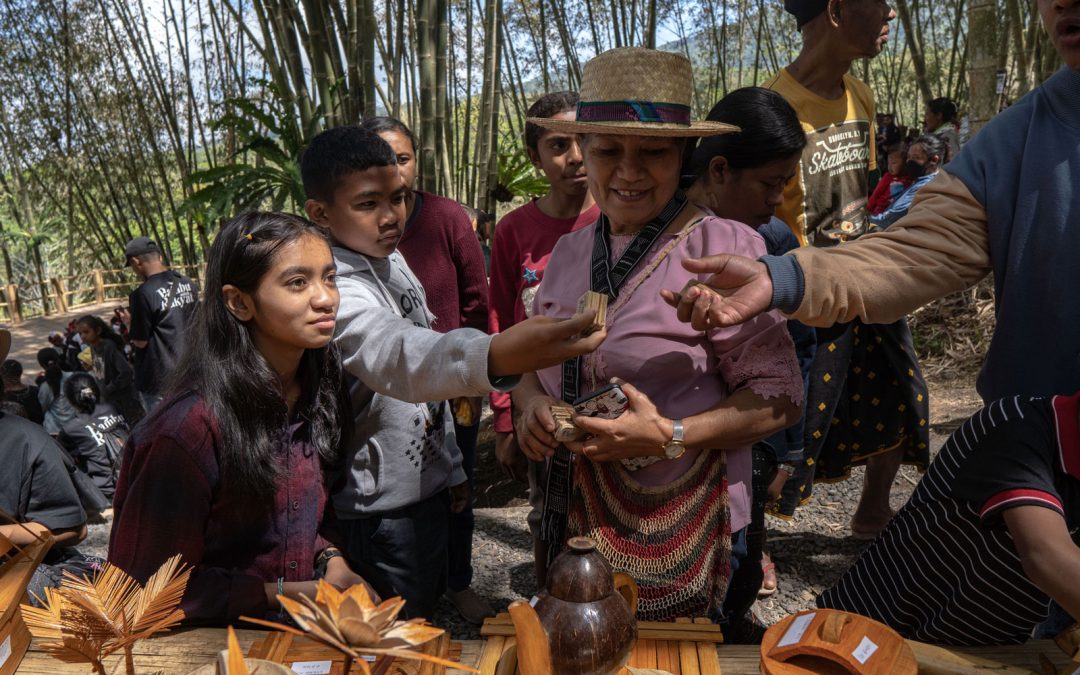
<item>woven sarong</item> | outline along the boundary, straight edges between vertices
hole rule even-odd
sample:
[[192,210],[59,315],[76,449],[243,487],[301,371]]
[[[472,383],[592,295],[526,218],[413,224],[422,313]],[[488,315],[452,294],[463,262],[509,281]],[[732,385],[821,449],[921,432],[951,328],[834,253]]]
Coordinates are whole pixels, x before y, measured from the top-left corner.
[[729,505],[724,455],[719,451],[703,451],[683,477],[667,485],[648,487],[638,484],[620,462],[595,463],[583,458],[575,462],[573,490],[567,521],[568,536],[588,536],[596,541],[598,551],[605,556],[614,569],[632,575],[639,587],[638,619],[666,621],[679,617],[707,616],[723,602],[730,575],[731,539]]

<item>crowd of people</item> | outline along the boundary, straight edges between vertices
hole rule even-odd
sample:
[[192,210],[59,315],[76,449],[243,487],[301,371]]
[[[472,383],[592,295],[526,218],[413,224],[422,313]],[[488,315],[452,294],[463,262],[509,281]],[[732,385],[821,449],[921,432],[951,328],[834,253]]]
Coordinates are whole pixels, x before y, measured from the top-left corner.
[[[25,385],[21,363],[4,361],[3,451],[19,470],[0,482],[0,506],[24,525],[1,525],[0,532],[17,543],[46,530],[55,536],[54,551],[34,583],[53,584],[64,565],[91,568],[101,562],[77,553],[88,511],[114,508],[108,559],[140,580],[177,552],[195,569],[181,605],[189,622],[219,624],[278,611],[280,596],[312,595],[318,578],[341,587],[364,583],[379,597],[403,596],[408,616],[429,616],[444,594],[473,623],[494,611],[472,587],[472,482],[483,397],[491,398],[496,460],[509,476],[528,483],[537,586],[569,537],[588,535],[614,567],[638,581],[642,619],[707,616],[724,627],[728,642],[761,639],[750,605],[779,583],[765,538],[767,517],[792,518],[820,481],[847,479],[852,466],[866,465],[865,483],[850,530],[872,542],[852,568],[818,598],[819,605],[860,612],[915,638],[958,645],[1020,642],[1064,615],[1080,616],[1080,552],[1069,534],[1080,522],[1080,368],[1076,360],[1077,301],[1053,293],[1070,285],[1073,248],[1067,222],[1080,207],[1075,171],[1080,149],[1080,0],[1038,0],[1043,21],[1067,66],[960,148],[955,106],[945,98],[928,102],[924,132],[905,144],[889,116],[877,116],[871,90],[849,73],[853,61],[880,53],[895,15],[885,0],[786,0],[804,40],[798,58],[760,86],[731,91],[701,120],[692,120],[693,72],[682,55],[638,48],[611,49],[586,63],[579,92],[544,93],[529,109],[524,144],[551,190],[502,217],[485,252],[483,219],[453,201],[416,188],[416,137],[402,121],[382,116],[323,131],[298,158],[306,199],[303,214],[248,212],[223,225],[209,250],[202,287],[169,269],[156,243],[142,236],[127,244],[125,259],[142,281],[113,325],[86,315],[38,355],[43,375]],[[924,303],[976,281],[994,269],[999,321],[978,386],[987,404],[930,460],[927,391],[904,315]],[[615,390],[626,407],[616,419],[574,415],[583,440],[557,441],[553,408]],[[909,503],[894,514],[888,497],[903,462],[927,471]],[[586,293],[607,296],[606,313],[581,310]]]

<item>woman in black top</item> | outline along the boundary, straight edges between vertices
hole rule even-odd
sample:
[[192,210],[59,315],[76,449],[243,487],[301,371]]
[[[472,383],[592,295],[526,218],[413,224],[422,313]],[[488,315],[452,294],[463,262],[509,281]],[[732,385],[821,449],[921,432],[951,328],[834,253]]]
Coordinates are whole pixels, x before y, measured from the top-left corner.
[[95,378],[87,373],[77,373],[68,378],[64,385],[65,395],[78,411],[76,417],[65,425],[57,439],[74,460],[78,469],[88,475],[96,487],[111,501],[115,488],[116,472],[119,468],[121,451],[130,430],[123,416],[111,405],[102,401],[102,395]]
[[113,405],[124,417],[131,427],[145,414],[134,389],[133,371],[123,352],[123,344],[121,338],[99,317],[91,315],[84,315],[77,320],[76,325],[83,342],[91,347],[93,354],[93,372],[99,383],[107,401]]

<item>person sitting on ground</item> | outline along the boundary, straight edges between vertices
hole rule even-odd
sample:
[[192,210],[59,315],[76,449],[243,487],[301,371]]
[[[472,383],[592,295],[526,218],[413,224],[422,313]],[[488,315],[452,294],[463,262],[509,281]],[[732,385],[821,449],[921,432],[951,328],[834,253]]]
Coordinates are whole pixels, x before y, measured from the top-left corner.
[[907,159],[907,150],[905,146],[899,145],[887,152],[887,170],[882,176],[869,199],[867,205],[868,210],[872,217],[884,212],[900,193],[910,185],[912,181],[904,172],[904,166]]
[[[723,623],[732,620],[723,604],[731,576],[732,554],[745,559],[745,535],[751,521],[751,445],[798,420],[803,391],[791,339],[779,314],[768,315],[738,331],[696,331],[665,312],[658,290],[698,280],[681,267],[682,259],[717,249],[760,255],[766,250],[761,237],[744,224],[714,216],[692,204],[678,186],[688,139],[736,132],[730,124],[690,121],[693,76],[690,62],[683,55],[636,47],[607,51],[586,63],[575,120],[528,118],[531,123],[565,134],[579,134],[589,189],[602,212],[598,222],[562,236],[555,245],[534,302],[535,314],[560,317],[572,312],[588,290],[609,297],[605,322],[609,337],[594,354],[528,375],[513,395],[517,443],[532,461],[549,460],[540,533],[554,555],[570,537],[589,536],[616,570],[632,575],[641,589],[638,617],[649,621],[708,615]],[[581,442],[557,443],[551,406],[568,404],[611,382],[621,383],[629,408],[615,420],[576,416],[573,423],[590,436]]]
[[[361,122],[361,127],[376,134],[390,145],[397,157],[399,171],[408,191],[406,195],[406,218],[398,249],[421,284],[426,304],[434,317],[431,328],[442,333],[463,327],[486,331],[488,322],[488,283],[483,251],[468,216],[458,203],[445,197],[417,189],[417,141],[411,130],[401,121],[391,117],[370,117]],[[461,453],[465,482],[453,487],[454,497],[449,516],[450,530],[448,541],[449,567],[446,596],[469,623],[482,625],[484,618],[496,615],[489,602],[471,589],[473,575],[472,556],[474,517],[472,506],[472,485],[480,420],[480,398],[462,397],[450,402],[456,442]]]
[[341,558],[333,513],[327,500],[326,472],[340,469],[340,439],[348,415],[337,350],[331,343],[338,300],[334,263],[323,232],[302,218],[286,214],[247,213],[223,225],[207,257],[205,300],[200,304],[170,391],[128,438],[116,487],[108,560],[142,583],[175,553],[194,569],[181,604],[187,623],[228,624],[242,615],[262,617],[279,609],[278,596],[314,598],[319,576],[340,589],[364,582]]
[[945,443],[911,497],[886,528],[844,575],[818,598],[817,605],[865,615],[894,628],[906,638],[953,645],[999,645],[1025,642],[1047,617],[1050,598],[1074,616],[1080,616],[1080,550],[1070,534],[1080,527],[1080,394],[1047,398],[1009,397],[992,402],[969,419]]
[[43,426],[45,431],[53,435],[59,434],[63,427],[76,416],[77,412],[65,396],[63,387],[64,381],[72,374],[62,369],[60,355],[54,348],[45,348],[37,352],[37,361],[44,371],[42,381],[39,387],[38,396],[39,402],[44,414]]
[[517,374],[559,363],[595,349],[605,337],[604,331],[582,336],[595,315],[591,312],[560,321],[542,317],[523,322],[493,337],[465,326],[443,334],[430,329],[434,319],[426,304],[424,290],[396,247],[404,232],[407,186],[402,179],[397,155],[389,144],[376,134],[353,125],[326,130],[314,138],[300,159],[308,218],[330,231],[342,300],[335,337],[349,378],[355,440],[346,446],[346,477],[333,499],[344,533],[347,558],[382,595],[404,596],[406,616],[429,616],[446,588],[449,502],[462,496],[449,490],[465,481],[448,399],[481,395],[517,384]]
[[[763,236],[768,254],[779,255],[798,247],[798,240],[785,223],[774,216],[775,209],[782,203],[785,185],[797,168],[806,139],[795,110],[780,94],[763,88],[749,87],[732,91],[713,107],[706,119],[738,126],[740,132],[703,139],[691,155],[682,174],[693,181],[687,189],[687,195],[694,203],[709,209],[714,215],[747,224]],[[725,602],[725,612],[736,618],[745,616],[758,595],[771,595],[778,588],[775,567],[765,550],[765,503],[777,500],[785,482],[804,457],[804,417],[800,416],[797,422],[754,446],[754,473],[751,524],[746,537],[746,558],[742,561],[733,559],[733,577]],[[795,346],[805,394],[816,345],[815,330],[799,322],[787,321],[787,328]],[[742,639],[737,629],[748,624],[735,624],[726,639]]]
[[[63,460],[63,451],[41,426],[0,409],[0,498],[0,534],[17,546],[23,547],[33,543],[40,537],[51,535],[52,545],[43,562],[35,571],[28,587],[32,603],[35,597],[44,597],[44,588],[58,585],[64,569],[83,574],[97,567],[100,560],[85,557],[73,548],[87,536],[86,516]],[[10,332],[0,329],[0,359],[6,357],[11,343]],[[0,398],[6,395],[0,386]]]
[[930,134],[919,137],[909,148],[904,166],[904,175],[911,181],[910,185],[894,198],[886,210],[870,218],[872,226],[879,229],[885,229],[907,214],[919,190],[935,178],[942,163],[947,149],[946,141],[939,136]]
[[[546,178],[550,186],[547,193],[506,214],[498,224],[492,257],[489,331],[496,333],[526,319],[532,309],[532,301],[542,280],[553,248],[561,236],[595,223],[601,213],[589,191],[578,136],[572,133],[547,129],[526,121],[524,137],[526,150],[535,169]],[[494,391],[490,397],[493,419],[496,458],[507,476],[528,483],[531,509],[528,522],[532,535],[538,587],[544,587],[548,547],[539,538],[539,520],[543,502],[543,462],[530,462],[519,448],[514,437],[510,394]],[[573,120],[579,97],[576,92],[565,91],[545,94],[528,108],[528,117]]]
[[121,450],[128,436],[129,428],[125,420],[111,404],[104,402],[96,378],[88,373],[75,373],[64,383],[65,395],[78,412],[77,416],[65,425],[57,439],[75,462],[77,469],[87,475],[104,496],[111,501],[115,490],[115,482],[121,459]]
[[44,418],[44,413],[38,397],[40,389],[35,385],[27,385],[22,381],[23,369],[22,365],[19,361],[12,359],[6,359],[0,366],[0,374],[3,380],[5,392],[5,400],[14,402],[23,406],[27,419],[39,424],[43,424]]
[[92,351],[92,370],[108,402],[122,414],[131,428],[142,418],[144,411],[134,386],[133,371],[123,351],[123,342],[110,326],[97,316],[85,315],[77,318],[77,327],[84,343],[88,345]]

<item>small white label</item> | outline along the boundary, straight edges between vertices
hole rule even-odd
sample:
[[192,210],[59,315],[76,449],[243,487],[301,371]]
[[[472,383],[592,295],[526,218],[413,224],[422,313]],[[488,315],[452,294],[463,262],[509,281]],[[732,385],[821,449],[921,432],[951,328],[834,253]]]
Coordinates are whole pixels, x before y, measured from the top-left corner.
[[799,643],[811,623],[816,615],[816,611],[796,617],[777,645],[777,647],[784,647]]
[[323,660],[319,661],[311,661],[295,662],[291,664],[291,669],[298,675],[326,675],[331,672],[332,664],[332,660]]
[[861,664],[865,665],[868,659],[877,651],[878,647],[874,642],[867,637],[865,635],[857,647],[852,653],[852,656]]
[[0,666],[3,666],[7,661],[11,655],[12,651],[11,644],[11,636],[9,635],[0,645]]
[[535,595],[530,599],[529,604],[531,607],[535,608],[535,607],[539,601],[539,597]]

